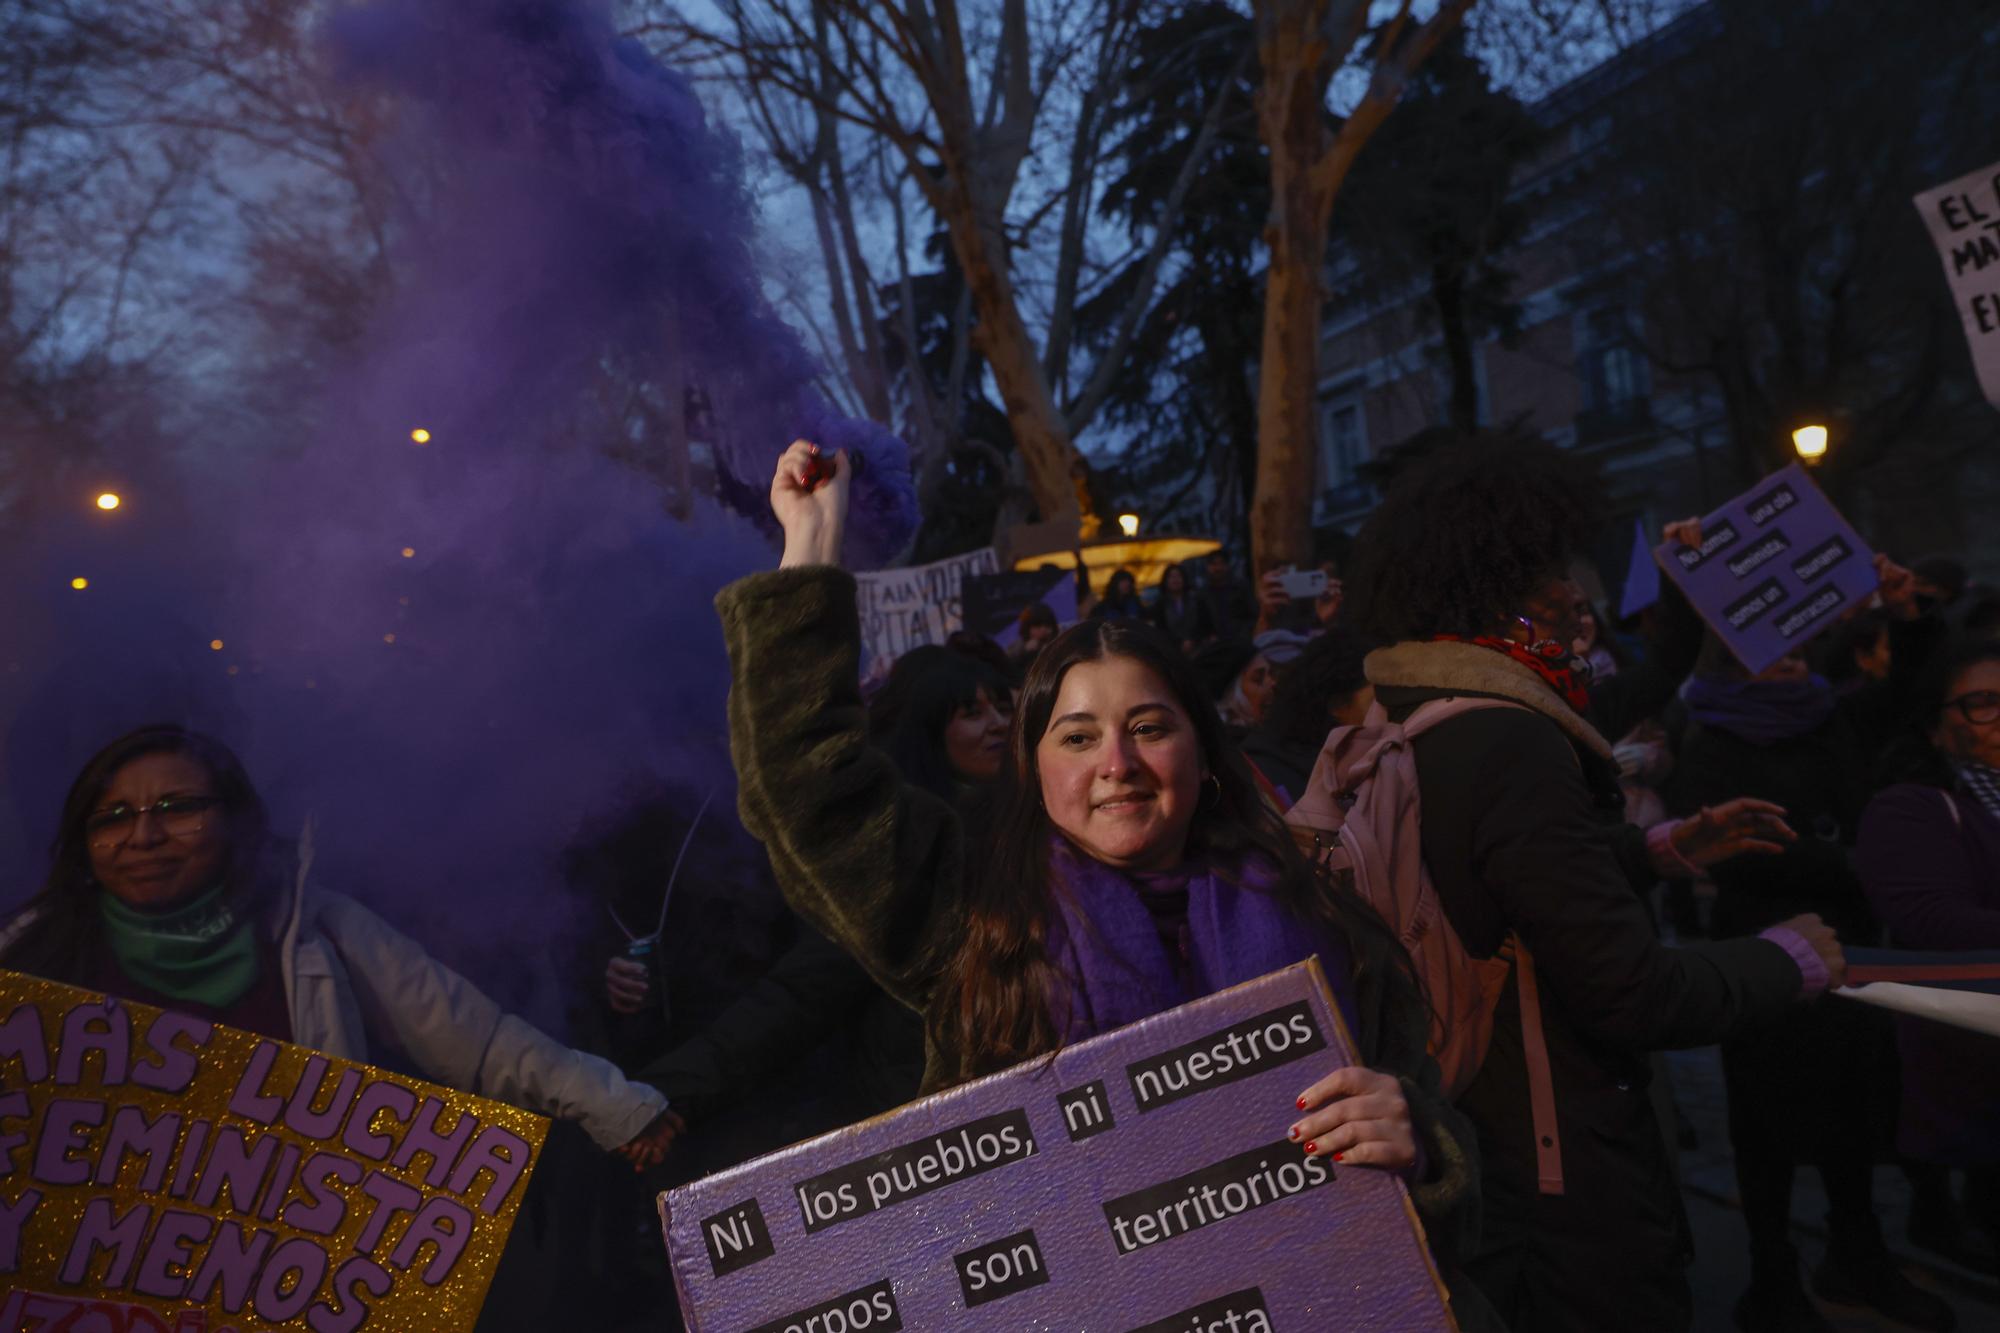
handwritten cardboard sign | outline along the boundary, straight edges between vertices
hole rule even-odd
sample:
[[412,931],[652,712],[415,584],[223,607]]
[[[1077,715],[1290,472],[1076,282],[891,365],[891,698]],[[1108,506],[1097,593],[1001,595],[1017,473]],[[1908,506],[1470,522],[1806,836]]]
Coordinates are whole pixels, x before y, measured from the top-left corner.
[[0,1330],[85,1328],[115,1333],[253,1333],[278,1329],[331,1333],[452,1333],[471,1329],[546,1133],[547,1121],[532,1113],[257,1035],[11,972],[0,971]]
[[864,674],[877,674],[880,666],[918,646],[941,643],[963,624],[961,589],[967,576],[994,573],[999,567],[994,549],[989,548],[921,566],[857,575],[859,613],[863,640]]
[[1302,1089],[1354,1057],[1316,959],[1295,966],[662,1195],[659,1206],[683,1311],[695,1333],[895,1333],[899,1330],[1061,1330],[1065,1333],[1319,1333],[1339,1329],[1450,1330],[1456,1328],[1404,1184],[1392,1174],[1307,1158],[1286,1137]]
[[1842,615],[1867,599],[1878,585],[1872,552],[1797,463],[1770,476],[1702,520],[1703,543],[1696,549],[1671,540],[1654,549],[1655,560],[1747,670],[1758,673],[1838,622]]
[[1917,195],[1914,199],[1942,259],[1967,338],[1982,389],[1988,401],[2000,407],[2000,162]]

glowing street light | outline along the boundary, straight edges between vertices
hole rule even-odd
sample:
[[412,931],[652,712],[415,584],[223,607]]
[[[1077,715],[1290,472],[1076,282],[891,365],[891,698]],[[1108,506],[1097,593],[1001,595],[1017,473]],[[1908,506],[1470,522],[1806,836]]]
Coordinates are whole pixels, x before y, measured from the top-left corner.
[[72,589],[80,591],[88,588],[90,582],[87,578],[79,576],[71,579],[70,584]]
[[225,645],[223,640],[217,638],[210,641],[208,646],[213,651],[221,651]]
[[425,428],[419,427],[411,430],[410,435],[412,442],[420,446],[428,444],[431,439],[431,432]]
[[1118,515],[1117,522],[1122,533],[1127,538],[1133,538],[1137,536],[1140,528],[1140,515],[1128,512]]
[[401,556],[406,559],[413,558],[415,554],[414,548],[405,546],[400,552]]
[[1816,424],[1803,425],[1792,431],[1791,436],[1797,455],[1809,465],[1820,462],[1827,452],[1829,432],[1827,426]]
[[117,509],[122,502],[121,497],[113,492],[105,492],[98,495],[95,502],[97,507],[101,510],[109,511]]

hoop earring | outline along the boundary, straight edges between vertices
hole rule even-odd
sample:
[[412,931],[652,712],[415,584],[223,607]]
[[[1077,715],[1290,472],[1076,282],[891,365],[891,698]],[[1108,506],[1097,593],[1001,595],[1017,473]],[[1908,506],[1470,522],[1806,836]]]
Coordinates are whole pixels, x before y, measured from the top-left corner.
[[1205,804],[1203,808],[1214,809],[1221,804],[1223,796],[1223,789],[1218,776],[1212,772],[1206,776],[1205,781],[1212,785],[1214,800]]

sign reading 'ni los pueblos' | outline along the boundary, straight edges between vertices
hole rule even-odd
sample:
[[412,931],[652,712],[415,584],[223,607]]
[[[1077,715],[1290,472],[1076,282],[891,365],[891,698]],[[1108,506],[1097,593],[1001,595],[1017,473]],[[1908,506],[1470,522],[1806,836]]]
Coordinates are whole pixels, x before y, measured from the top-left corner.
[[1354,1057],[1315,959],[662,1195],[661,1214],[684,1315],[694,1333],[898,1333],[902,1330],[1038,1330],[1093,1333],[1324,1333],[1327,1329],[1450,1330],[1455,1327],[1404,1184],[1392,1174],[1308,1157],[1286,1138],[1300,1091]]
[[463,1333],[473,1325],[546,1133],[547,1120],[524,1110],[206,1021],[0,970],[0,1330],[101,1330],[105,1333],[371,1333]]
[[1751,673],[1761,671],[1831,627],[1873,593],[1878,583],[1871,550],[1798,464],[1791,464],[1702,519],[1699,547],[1670,540],[1655,549],[1655,559],[1721,640]]

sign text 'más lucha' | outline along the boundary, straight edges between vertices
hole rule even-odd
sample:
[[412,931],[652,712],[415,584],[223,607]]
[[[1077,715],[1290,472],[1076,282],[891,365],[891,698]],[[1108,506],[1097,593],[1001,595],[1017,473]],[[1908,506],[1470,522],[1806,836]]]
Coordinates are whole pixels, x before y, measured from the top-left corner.
[[471,1328],[546,1133],[547,1121],[529,1112],[213,1023],[0,970],[0,1275],[0,1328],[66,1327],[77,1319],[123,1333],[211,1333],[294,1328],[319,1333],[379,1329],[455,1331]]

